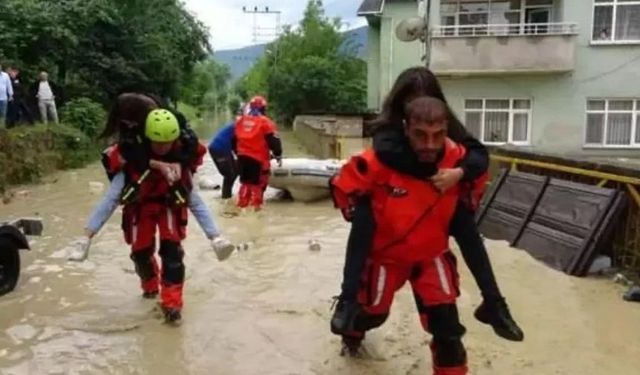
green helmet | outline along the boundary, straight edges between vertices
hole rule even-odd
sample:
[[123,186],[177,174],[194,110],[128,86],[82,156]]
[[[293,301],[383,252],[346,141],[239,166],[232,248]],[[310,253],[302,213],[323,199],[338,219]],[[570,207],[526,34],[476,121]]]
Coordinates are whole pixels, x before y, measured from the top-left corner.
[[146,137],[154,142],[165,143],[172,142],[179,138],[180,130],[177,118],[170,111],[163,109],[156,109],[149,113],[146,120],[145,133]]

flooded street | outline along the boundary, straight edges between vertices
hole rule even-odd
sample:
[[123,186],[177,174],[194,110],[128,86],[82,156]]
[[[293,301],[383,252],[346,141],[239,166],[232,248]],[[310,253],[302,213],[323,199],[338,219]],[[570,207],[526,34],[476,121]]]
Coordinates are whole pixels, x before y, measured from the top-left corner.
[[[153,301],[143,300],[120,228],[119,211],[95,239],[87,263],[67,263],[65,249],[75,236],[81,235],[87,216],[102,194],[90,182],[107,182],[101,167],[95,164],[87,168],[46,177],[42,185],[17,188],[26,191],[7,205],[0,205],[1,219],[38,215],[44,219],[44,236],[32,239],[32,252],[23,252],[22,277],[15,292],[0,298],[0,375],[45,374],[215,374],[219,375],[290,374],[328,374],[407,375],[431,373],[426,334],[422,332],[409,289],[405,287],[399,294],[388,323],[370,335],[365,345],[374,358],[362,361],[339,357],[339,339],[329,333],[331,297],[338,292],[348,226],[329,201],[310,204],[271,201],[262,213],[223,219],[219,191],[201,191],[227,237],[236,242],[250,242],[249,249],[236,253],[224,264],[217,261],[202,231],[191,217],[185,245],[187,276],[182,327],[164,326]],[[622,288],[607,280],[569,278],[536,262],[524,252],[513,250],[502,242],[487,242],[502,289],[526,334],[525,343],[513,344],[496,337],[490,329],[474,320],[472,314],[481,297],[462,261],[463,294],[459,302],[463,321],[469,331],[466,338],[472,375],[637,374],[640,368],[640,304],[624,303],[619,296]],[[216,172],[209,157],[201,173],[211,177]],[[316,238],[323,249],[310,252],[308,241]]]

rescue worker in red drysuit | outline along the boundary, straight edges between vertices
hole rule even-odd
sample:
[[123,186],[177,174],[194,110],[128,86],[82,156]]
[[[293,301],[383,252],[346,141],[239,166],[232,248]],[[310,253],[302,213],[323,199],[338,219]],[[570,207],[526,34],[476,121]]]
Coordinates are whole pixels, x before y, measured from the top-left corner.
[[457,185],[441,193],[428,178],[435,175],[439,169],[455,167],[465,156],[465,148],[447,138],[447,106],[437,98],[420,97],[407,104],[405,111],[405,146],[414,150],[426,170],[424,180],[404,174],[381,162],[372,148],[352,158],[331,181],[333,199],[337,207],[341,209],[347,220],[369,220],[374,231],[367,237],[359,238],[359,245],[370,248],[357,299],[361,307],[350,326],[350,331],[343,333],[343,354],[357,355],[366,331],[381,326],[388,317],[394,295],[408,280],[411,284],[423,328],[434,336],[431,345],[434,375],[467,375],[466,354],[461,339],[466,330],[459,321],[456,299],[459,294],[456,261],[448,246],[449,224],[459,199],[460,189]]
[[[462,144],[467,151],[465,157],[457,167],[452,169],[440,169],[437,174],[430,178],[433,185],[443,192],[459,183],[467,187],[461,196],[449,228],[450,234],[458,245],[463,258],[481,292],[482,302],[474,312],[474,317],[480,322],[491,326],[498,336],[511,341],[523,341],[524,333],[512,316],[505,298],[501,292],[486,248],[474,219],[487,177],[490,156],[485,146],[472,136],[449,108],[447,136],[455,142]],[[436,76],[425,67],[414,67],[401,72],[383,103],[380,115],[367,123],[372,130],[372,145],[378,158],[382,163],[393,167],[396,171],[421,179],[428,178],[427,171],[409,146],[404,131],[405,107],[412,100],[421,96],[435,97],[447,104],[445,96]],[[369,250],[359,239],[370,237],[374,225],[366,214],[366,202],[361,202],[364,208],[360,209],[356,205],[356,213],[364,211],[364,215],[356,215],[351,223],[351,230],[345,259],[341,289],[331,321],[331,331],[339,336],[348,329],[353,317],[360,308],[357,299],[361,273],[364,268]]]
[[[183,260],[184,252],[181,243],[186,235],[187,215],[187,201],[192,185],[192,175],[202,163],[207,148],[198,142],[191,164],[186,168],[181,168],[180,176],[175,175],[170,180],[160,171],[150,168],[143,172],[139,171],[132,162],[122,165],[128,183],[122,194],[121,202],[124,206],[123,213],[123,229],[126,243],[131,245],[132,251],[131,257],[134,263],[136,272],[140,278],[143,291],[145,297],[155,296],[160,292],[161,306],[168,322],[175,322],[181,320],[181,310],[183,305],[182,294],[185,272]],[[169,155],[179,152],[180,142],[177,142],[180,132],[178,121],[171,112],[161,109],[155,109],[148,115],[145,128],[145,135],[150,141],[150,157],[155,160],[162,161]],[[123,160],[118,150],[119,145],[109,153],[108,163],[112,170],[118,170],[117,165]],[[162,263],[161,271],[155,259],[155,248],[156,228],[158,229],[160,242],[159,253]]]
[[267,101],[262,96],[255,96],[249,103],[250,110],[248,114],[244,115],[235,123],[235,146],[238,162],[241,186],[238,197],[238,207],[244,208],[250,205],[259,211],[263,203],[263,195],[268,183],[270,172],[270,152],[274,156],[278,163],[281,164],[282,150],[282,145],[278,136],[275,123],[266,116]]

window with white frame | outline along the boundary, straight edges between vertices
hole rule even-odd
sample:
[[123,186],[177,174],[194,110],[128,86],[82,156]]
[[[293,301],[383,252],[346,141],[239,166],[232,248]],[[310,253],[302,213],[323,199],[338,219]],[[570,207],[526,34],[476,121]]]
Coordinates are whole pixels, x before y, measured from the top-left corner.
[[[553,22],[554,0],[480,0],[476,1],[456,0],[442,0],[440,9],[441,25],[445,27],[444,35],[472,35],[505,34],[542,33],[550,31],[548,25]],[[494,25],[488,28],[487,25]]]
[[640,43],[640,0],[594,0],[593,29],[592,40],[595,42],[605,43],[610,42],[636,42]]
[[636,99],[589,99],[587,102],[587,114],[585,142],[586,146],[619,147],[640,147],[640,110],[640,100]]
[[465,101],[465,124],[468,130],[485,144],[528,144],[530,140],[531,114],[531,100],[527,99],[469,99]]

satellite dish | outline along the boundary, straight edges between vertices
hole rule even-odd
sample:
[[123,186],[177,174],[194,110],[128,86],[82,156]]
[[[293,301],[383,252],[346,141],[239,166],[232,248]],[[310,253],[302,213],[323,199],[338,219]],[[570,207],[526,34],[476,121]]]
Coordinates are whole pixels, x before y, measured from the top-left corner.
[[396,37],[400,40],[404,42],[412,42],[419,39],[426,40],[427,32],[427,26],[424,19],[420,17],[413,17],[404,20],[400,22],[396,28]]

